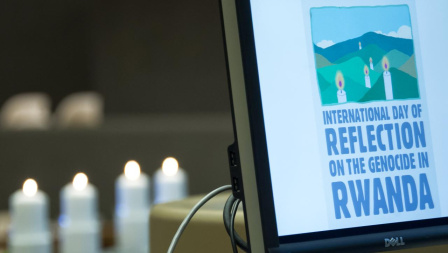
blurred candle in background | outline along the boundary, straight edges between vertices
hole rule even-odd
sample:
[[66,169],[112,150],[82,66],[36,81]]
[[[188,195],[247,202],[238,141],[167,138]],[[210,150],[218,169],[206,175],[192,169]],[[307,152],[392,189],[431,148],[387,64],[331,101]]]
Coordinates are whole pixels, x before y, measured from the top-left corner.
[[162,168],[157,170],[154,177],[154,190],[155,196],[154,203],[156,204],[178,200],[182,199],[188,196],[188,178],[186,172],[181,168],[179,168],[179,165],[176,159],[172,157],[169,157],[164,160],[162,164]]
[[48,253],[52,252],[52,239],[49,227],[49,223],[48,198],[46,194],[39,190],[36,181],[32,179],[27,179],[23,185],[23,189],[17,191],[12,194],[9,200],[11,219],[11,225],[9,233],[8,252],[13,253]]
[[150,183],[149,178],[146,174],[142,173],[139,164],[135,161],[128,161],[125,166],[124,173],[120,175],[116,181],[116,196],[115,219],[114,224],[115,226],[116,242],[119,252],[129,252],[138,253],[149,252],[149,222],[150,200]]
[[60,229],[59,231],[60,241],[59,248],[61,253],[94,253],[101,252],[101,227],[98,218],[98,194],[96,188],[88,182],[87,176],[83,173],[79,173],[74,176],[73,182],[64,186],[60,193],[61,205],[61,214],[59,220]]

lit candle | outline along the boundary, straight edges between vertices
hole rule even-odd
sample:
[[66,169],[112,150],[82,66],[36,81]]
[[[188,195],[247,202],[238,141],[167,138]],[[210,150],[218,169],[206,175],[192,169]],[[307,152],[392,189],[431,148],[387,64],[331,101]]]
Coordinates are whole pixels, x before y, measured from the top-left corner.
[[149,251],[149,223],[150,201],[150,185],[149,178],[146,174],[142,173],[139,164],[135,161],[128,161],[125,166],[124,170],[124,174],[121,174],[116,181],[116,192],[115,223],[115,230],[117,238],[117,247],[120,252],[130,252],[141,253]]
[[345,85],[344,77],[343,76],[342,72],[338,71],[336,75],[336,85],[338,89],[337,93],[338,103],[343,103],[347,102],[346,92],[343,90]]
[[169,157],[164,160],[162,164],[162,168],[156,171],[154,178],[154,185],[155,197],[154,201],[156,204],[178,200],[185,198],[188,194],[188,180],[186,172],[180,168],[176,159],[171,157]]
[[369,60],[370,64],[370,69],[373,70],[374,70],[373,61],[373,60],[370,56]]
[[359,50],[362,50],[362,44],[363,43],[359,42]]
[[393,100],[393,93],[392,84],[391,73],[389,72],[390,66],[390,64],[388,59],[385,55],[382,60],[382,65],[384,70],[383,75],[385,90],[386,101],[387,100]]
[[369,74],[369,69],[366,64],[364,68],[365,80],[365,85],[367,88],[371,88],[371,82]]
[[17,191],[12,194],[9,200],[11,219],[11,225],[9,233],[9,240],[8,244],[9,252],[14,253],[28,252],[37,253],[50,253],[52,250],[51,244],[52,246],[51,234],[49,228],[48,198],[46,194],[39,190],[36,181],[32,179],[27,179],[23,185],[23,189]]
[[100,242],[101,234],[101,230],[100,223],[98,219],[98,194],[96,188],[88,182],[87,176],[83,173],[79,173],[75,175],[72,183],[65,185],[61,191],[60,195],[61,203],[61,213],[59,221],[60,229],[59,228],[60,241],[59,248],[62,253],[73,253],[77,252],[94,253],[102,251]]

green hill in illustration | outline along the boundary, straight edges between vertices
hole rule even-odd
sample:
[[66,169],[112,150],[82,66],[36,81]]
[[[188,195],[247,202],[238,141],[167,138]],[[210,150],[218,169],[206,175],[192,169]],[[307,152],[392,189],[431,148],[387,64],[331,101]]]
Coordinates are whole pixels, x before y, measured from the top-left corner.
[[417,79],[397,69],[391,69],[392,80],[393,84],[393,89],[394,99],[403,99],[420,98],[419,88],[418,85]]
[[384,78],[379,78],[375,84],[371,89],[371,90],[366,93],[364,97],[359,100],[359,102],[366,102],[371,101],[384,100],[386,99],[385,94]]
[[407,62],[402,65],[399,69],[400,70],[406,73],[415,78],[417,78],[416,65],[415,59],[415,55],[412,55],[408,60]]
[[[399,68],[409,60],[410,58],[409,56],[397,50],[393,50],[389,52],[385,55],[389,60],[391,69],[392,68]],[[379,70],[383,71],[382,63],[380,60],[374,67],[374,69],[378,71]]]
[[318,79],[319,89],[321,93],[331,86],[332,84],[325,79],[322,75],[318,73],[317,76],[318,74]]
[[354,52],[359,51],[359,42],[361,42],[363,47],[364,48],[372,44],[377,46],[386,52],[388,52],[395,49],[409,56],[410,56],[414,53],[413,42],[411,39],[404,39],[387,36],[373,32],[368,32],[362,36],[338,43],[330,47],[324,49],[314,45],[314,52],[322,55],[331,62],[333,63],[342,57]]
[[[395,68],[390,69],[392,77],[392,83],[394,99],[411,99],[420,97],[419,93],[419,89],[417,79],[402,71]],[[372,101],[385,100],[384,82],[383,78],[379,78],[371,90],[366,93],[364,97],[359,100],[359,102],[365,102]]]
[[335,64],[339,64],[344,62],[352,58],[356,57],[360,57],[364,62],[366,64],[370,67],[370,63],[369,59],[372,58],[374,66],[375,65],[381,61],[386,52],[377,46],[373,44],[372,44],[365,47],[361,50],[356,51],[338,59],[335,63]]
[[331,65],[333,64],[329,61],[323,56],[319,54],[315,53],[316,67],[317,68],[321,68],[326,67]]
[[[327,83],[333,84],[336,76],[337,71],[341,71],[345,78],[350,77],[356,84],[361,86],[365,86],[365,82],[364,67],[366,65],[360,57],[356,57],[337,65],[333,65],[318,69],[317,72],[324,78]],[[381,75],[381,74],[375,71],[370,71],[370,75],[371,83],[374,84]]]
[[[365,87],[365,85],[360,84],[349,78],[345,78],[345,86],[344,91],[346,92],[347,98],[347,102],[358,102],[358,100],[365,96],[365,95],[370,89]],[[338,90],[335,84],[333,84],[323,91],[321,89],[322,99],[322,105],[336,104],[338,103],[337,98],[337,94]]]

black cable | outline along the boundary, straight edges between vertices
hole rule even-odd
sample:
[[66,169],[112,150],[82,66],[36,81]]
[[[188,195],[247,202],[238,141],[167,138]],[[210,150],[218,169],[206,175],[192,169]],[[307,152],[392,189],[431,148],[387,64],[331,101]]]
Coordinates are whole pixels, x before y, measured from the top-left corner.
[[230,235],[232,247],[234,253],[238,253],[237,246],[235,242],[235,232],[234,228],[235,218],[238,208],[239,205],[241,201],[242,200],[238,199],[234,203],[232,207],[232,212],[230,218],[231,216],[230,223]]
[[231,220],[232,208],[237,199],[231,194],[227,200],[224,207],[223,213],[223,217],[224,223],[226,230],[230,237],[232,237],[231,232],[233,230],[233,234],[236,245],[238,245],[242,251],[248,252],[248,246],[246,242],[242,239],[234,229],[231,230],[230,227],[231,222],[229,221]]

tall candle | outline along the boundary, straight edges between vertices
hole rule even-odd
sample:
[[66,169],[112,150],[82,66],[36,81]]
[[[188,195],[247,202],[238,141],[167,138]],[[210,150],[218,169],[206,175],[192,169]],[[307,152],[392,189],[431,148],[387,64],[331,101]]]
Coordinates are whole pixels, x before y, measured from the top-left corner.
[[363,43],[359,42],[359,50],[362,50],[362,44]]
[[39,190],[36,181],[32,179],[27,179],[23,185],[23,189],[17,191],[12,194],[9,200],[11,219],[11,225],[9,233],[9,237],[8,248],[10,253],[48,253],[52,252],[52,239],[49,227],[48,197],[45,193]]
[[135,161],[128,161],[125,166],[124,173],[119,176],[115,184],[116,189],[115,226],[115,230],[117,241],[117,247],[120,252],[126,252],[141,253],[149,251],[149,223],[150,201],[150,183],[149,178],[146,174],[142,173],[139,164]]
[[338,89],[337,94],[338,103],[343,103],[347,102],[346,92],[343,90],[345,86],[345,83],[344,78],[342,72],[338,71],[336,74],[336,85]]
[[365,80],[365,85],[367,88],[371,88],[371,82],[369,74],[369,69],[366,64],[364,68]]
[[370,57],[369,61],[370,63],[370,69],[373,70],[374,70],[373,61],[374,60]]
[[88,182],[87,176],[83,173],[79,173],[74,176],[73,182],[64,186],[60,193],[61,205],[61,213],[59,221],[60,229],[59,228],[60,242],[59,247],[61,253],[96,253],[101,251],[101,227],[98,218],[98,194],[96,188]]
[[154,177],[154,186],[155,196],[154,203],[156,204],[178,200],[182,199],[188,196],[188,178],[186,172],[181,168],[179,168],[179,165],[176,159],[172,157],[169,157],[164,160],[162,164],[162,168],[157,170]]
[[383,57],[382,63],[384,71],[383,74],[384,84],[385,90],[385,94],[386,100],[393,100],[393,92],[391,74],[389,70],[390,69],[390,65],[389,61],[387,57]]

